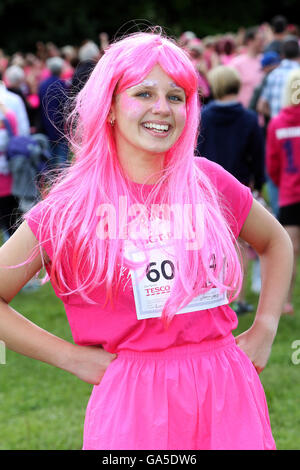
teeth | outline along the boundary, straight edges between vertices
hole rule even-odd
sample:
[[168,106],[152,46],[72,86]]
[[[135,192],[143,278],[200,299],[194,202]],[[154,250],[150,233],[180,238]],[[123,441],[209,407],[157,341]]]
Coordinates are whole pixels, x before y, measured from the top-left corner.
[[150,129],[154,129],[158,131],[168,131],[169,127],[169,125],[162,125],[151,123],[144,123],[143,126]]

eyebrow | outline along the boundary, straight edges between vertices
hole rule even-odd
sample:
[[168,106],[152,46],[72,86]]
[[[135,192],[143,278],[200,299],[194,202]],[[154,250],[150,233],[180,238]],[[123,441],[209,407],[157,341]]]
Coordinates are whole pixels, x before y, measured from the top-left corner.
[[170,86],[172,89],[172,90],[181,92],[185,93],[183,88],[180,87],[174,84],[170,84]]
[[[135,86],[128,88],[133,90],[142,88],[145,89],[153,89],[157,88],[157,85],[148,85],[141,83]],[[177,86],[178,85],[173,84],[169,84],[172,91],[177,91],[185,94],[184,89]]]

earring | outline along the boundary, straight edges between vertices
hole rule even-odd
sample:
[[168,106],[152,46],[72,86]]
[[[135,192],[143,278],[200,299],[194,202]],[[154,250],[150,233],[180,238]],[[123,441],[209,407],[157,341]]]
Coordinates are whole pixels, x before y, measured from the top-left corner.
[[110,121],[111,126],[113,127],[115,123],[115,119],[111,118]]

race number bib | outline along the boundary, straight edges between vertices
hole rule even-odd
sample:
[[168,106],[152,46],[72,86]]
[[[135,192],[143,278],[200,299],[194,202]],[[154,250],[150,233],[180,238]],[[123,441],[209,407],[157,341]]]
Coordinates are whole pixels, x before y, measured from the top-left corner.
[[[175,276],[175,263],[171,245],[163,245],[150,249],[148,263],[144,266],[135,270],[130,270],[131,275],[137,316],[137,319],[144,319],[160,317],[164,306],[170,294]],[[196,297],[185,307],[175,314],[179,314],[203,310],[220,306],[228,303],[226,292],[220,292],[219,288],[211,288],[207,292]],[[132,261],[139,262],[145,260],[145,255],[138,250],[134,251],[130,250],[129,256]]]

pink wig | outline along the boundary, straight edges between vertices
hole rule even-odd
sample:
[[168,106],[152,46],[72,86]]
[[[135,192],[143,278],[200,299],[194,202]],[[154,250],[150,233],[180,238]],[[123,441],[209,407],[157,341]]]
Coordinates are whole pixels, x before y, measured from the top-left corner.
[[[98,219],[96,215],[99,204],[108,203],[118,207],[119,196],[123,195],[134,201],[129,182],[122,170],[117,156],[113,132],[108,118],[114,95],[143,81],[155,65],[159,64],[175,83],[185,90],[187,118],[183,133],[166,155],[164,168],[157,183],[147,198],[148,207],[159,199],[160,204],[178,205],[190,204],[194,215],[197,203],[203,206],[203,224],[201,248],[194,250],[186,250],[186,239],[174,240],[177,255],[178,269],[171,295],[164,308],[162,316],[164,320],[170,321],[174,314],[207,288],[207,282],[227,291],[231,299],[237,294],[241,283],[241,269],[233,235],[225,220],[224,211],[220,206],[217,191],[206,176],[195,164],[194,152],[198,130],[200,113],[197,88],[197,75],[191,62],[185,52],[172,41],[159,34],[147,33],[137,33],[129,36],[111,45],[102,56],[84,87],[77,96],[74,109],[69,118],[70,140],[74,157],[70,166],[55,183],[46,198],[46,211],[42,223],[46,223],[53,243],[53,255],[50,277],[53,286],[63,295],[78,292],[87,301],[92,301],[88,294],[100,283],[105,283],[108,298],[113,298],[119,278],[120,267],[127,267],[131,264],[121,255],[124,241],[120,239],[100,240],[96,234]],[[220,279],[224,268],[225,253],[226,258],[224,279]],[[72,247],[68,255],[65,249],[68,245]],[[214,260],[214,269],[210,268],[212,256]],[[67,274],[72,271],[72,282]]]

